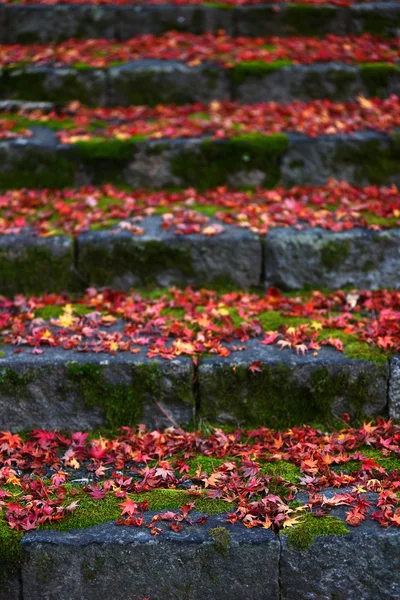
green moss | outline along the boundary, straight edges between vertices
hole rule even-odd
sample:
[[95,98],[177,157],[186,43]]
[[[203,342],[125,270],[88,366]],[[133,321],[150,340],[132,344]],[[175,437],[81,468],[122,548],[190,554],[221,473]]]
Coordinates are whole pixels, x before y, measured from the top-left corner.
[[120,240],[114,240],[113,244],[108,246],[101,244],[87,244],[80,249],[80,255],[82,262],[81,272],[84,279],[92,284],[107,285],[116,285],[115,280],[119,277],[125,277],[132,273],[139,278],[143,285],[149,286],[157,283],[157,277],[166,271],[177,272],[177,280],[182,275],[188,278],[193,275],[193,268],[191,252],[189,248],[177,247],[167,247],[163,242],[154,240],[145,242],[125,238]]
[[317,367],[310,375],[309,381],[303,381],[296,376],[296,370],[281,363],[275,366],[262,365],[260,372],[250,373],[247,365],[238,363],[233,370],[229,365],[221,365],[209,371],[207,377],[203,379],[200,390],[202,401],[200,409],[200,416],[211,421],[217,421],[220,414],[226,412],[235,419],[238,425],[245,425],[249,427],[263,425],[270,427],[281,428],[313,422],[322,423],[326,425],[334,424],[336,420],[332,413],[332,407],[337,398],[346,398],[354,422],[360,421],[363,416],[363,407],[366,401],[371,377],[376,377],[379,371],[379,364],[369,374],[361,373],[353,379],[349,372],[340,371],[331,373],[324,367]]
[[387,363],[390,354],[377,347],[372,346],[365,342],[359,341],[355,335],[344,333],[342,329],[328,328],[324,328],[319,332],[318,340],[328,339],[329,337],[338,338],[343,342],[344,348],[344,355],[348,358],[371,361],[379,365],[383,365]]
[[19,543],[23,535],[21,532],[10,529],[4,517],[0,517],[0,594],[1,590],[2,582],[10,577],[17,572],[18,568],[22,561],[23,552],[22,547]]
[[115,428],[124,425],[133,425],[138,423],[141,417],[145,399],[143,385],[141,390],[136,386],[125,384],[110,384],[104,378],[101,366],[90,364],[81,364],[70,362],[68,365],[68,378],[69,386],[76,390],[87,407],[94,407],[98,406],[102,408],[106,427]]
[[279,477],[291,483],[296,484],[299,482],[299,478],[301,474],[299,467],[287,461],[281,460],[276,460],[269,462],[264,462],[261,466],[260,470],[263,475],[272,475],[276,477]]
[[304,317],[285,317],[278,311],[269,310],[271,311],[261,312],[256,318],[260,321],[265,331],[276,331],[282,326],[286,325],[296,327],[301,324],[307,323],[308,319]]
[[[400,471],[400,458],[393,453],[388,457],[383,456],[379,450],[365,446],[356,451],[366,457],[374,460],[389,473],[398,470]],[[362,466],[362,462],[358,460],[351,460],[341,466],[337,466],[335,470],[339,470],[349,474],[359,471]]]
[[364,84],[370,97],[386,97],[391,77],[399,71],[399,66],[386,63],[376,63],[365,63],[360,65],[361,75]]
[[0,190],[13,189],[17,189],[23,187],[29,188],[50,189],[68,187],[72,187],[74,183],[75,165],[65,157],[54,151],[50,152],[39,147],[34,147],[30,146],[25,148],[23,153],[11,157],[6,151],[0,151]]
[[350,246],[350,242],[346,240],[339,240],[333,241],[333,240],[325,243],[321,251],[321,264],[327,269],[332,269],[343,264],[348,257],[349,253]]
[[325,6],[316,6],[301,4],[297,4],[293,3],[288,5],[287,9],[282,16],[283,22],[290,26],[292,30],[291,34],[297,34],[309,36],[321,36],[325,33],[332,30],[332,26],[339,10],[335,7]]
[[26,68],[20,65],[14,65],[4,69],[1,76],[1,83],[3,94],[9,98],[30,101],[48,101],[63,104],[73,100],[77,100],[86,105],[93,106],[98,103],[98,96],[102,92],[101,87],[96,89],[96,85],[87,85],[79,75],[79,70],[74,73],[73,71],[59,78],[57,82],[58,86],[46,86],[45,83],[48,73],[45,69]]
[[[64,306],[54,305],[48,305],[35,311],[35,318],[41,318],[47,320],[54,318],[58,318],[64,311]],[[94,311],[93,308],[85,305],[79,304],[72,304],[72,312],[73,316],[82,316]]]
[[240,85],[250,77],[262,78],[274,73],[275,73],[285,67],[290,66],[294,63],[288,60],[280,60],[269,63],[262,61],[243,61],[234,65],[228,69],[228,73],[233,83],[237,85]]
[[230,544],[230,532],[224,527],[220,526],[212,529],[210,529],[210,534],[214,540],[214,545],[216,552],[220,554],[226,558],[229,548]]
[[265,174],[263,183],[264,187],[271,187],[279,181],[280,174],[279,159],[285,152],[288,142],[287,136],[283,134],[267,136],[259,134],[248,134],[235,136],[227,140],[205,140],[200,147],[191,151],[188,149],[178,154],[171,159],[172,174],[181,179],[183,185],[193,185],[201,190],[227,184],[229,177],[239,171],[247,171],[258,170]]
[[127,161],[133,158],[135,142],[146,140],[146,136],[135,136],[127,140],[111,139],[96,137],[88,141],[77,142],[73,145],[79,149],[79,154],[82,159],[86,161],[95,161],[99,159],[104,159],[116,161]]
[[328,516],[317,517],[311,513],[305,513],[302,516],[302,522],[292,528],[292,529],[285,531],[290,545],[299,550],[305,550],[311,546],[316,537],[326,536],[330,535],[341,536],[347,534],[349,530],[343,522],[339,518]]
[[[131,72],[126,78],[122,76],[114,80],[113,85],[116,97],[124,100],[124,104],[129,105],[142,105],[155,106],[159,104],[189,104],[193,102],[193,91],[189,86],[187,90],[177,88],[174,84],[162,85],[160,81],[160,75],[156,70],[148,69],[143,71]],[[176,21],[173,28],[176,30]]]
[[397,11],[390,11],[389,16],[383,12],[366,10],[366,11],[356,13],[359,21],[362,19],[361,24],[363,31],[376,35],[390,36],[395,37],[396,35],[396,31],[400,25],[400,17]]
[[392,134],[389,138],[387,143],[380,140],[369,140],[357,145],[351,144],[343,144],[336,152],[334,160],[338,169],[345,165],[351,164],[355,165],[355,182],[363,185],[367,182],[372,184],[381,185],[387,184],[390,178],[400,173],[400,137],[396,134]]
[[393,228],[398,226],[400,221],[399,217],[382,217],[375,214],[367,212],[363,212],[362,215],[363,217],[369,225],[377,225],[389,228]]
[[0,250],[0,279],[2,283],[2,293],[12,295],[17,293],[34,294],[46,292],[51,289],[53,293],[68,290],[73,291],[79,288],[78,283],[75,279],[72,268],[73,264],[73,251],[72,247],[62,255],[57,255],[43,245],[28,246],[24,251],[13,251],[13,248]]
[[213,472],[217,471],[220,466],[225,463],[228,462],[236,461],[237,459],[229,457],[222,458],[222,459],[199,454],[192,458],[186,461],[190,469],[188,473],[189,477],[193,477],[200,467],[202,473],[205,473],[210,476]]

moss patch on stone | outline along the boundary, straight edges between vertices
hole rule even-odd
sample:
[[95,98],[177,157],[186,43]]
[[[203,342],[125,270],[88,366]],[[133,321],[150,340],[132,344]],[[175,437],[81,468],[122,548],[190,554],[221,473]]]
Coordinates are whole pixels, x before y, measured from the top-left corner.
[[370,97],[386,97],[388,93],[388,89],[391,77],[399,72],[399,66],[380,62],[374,63],[365,63],[360,66],[362,80]]
[[137,386],[126,384],[111,384],[106,381],[102,372],[102,367],[98,365],[70,362],[68,364],[67,373],[69,385],[76,390],[78,394],[82,399],[86,406],[91,407],[101,406],[104,416],[105,426],[113,429],[125,425],[133,425],[138,423],[142,414],[144,399],[144,389],[146,384],[144,381],[140,390]]
[[200,190],[227,184],[229,180],[229,176],[241,171],[250,171],[255,170],[260,171],[264,174],[263,187],[272,187],[279,181],[280,175],[279,159],[284,153],[288,144],[288,137],[284,134],[266,136],[259,134],[243,134],[224,140],[204,140],[200,147],[192,150],[187,149],[171,158],[172,173],[181,180],[183,185],[195,186]]
[[233,83],[239,85],[246,81],[249,78],[262,78],[274,73],[275,73],[285,67],[290,66],[294,63],[288,60],[280,60],[269,63],[262,61],[243,61],[234,65],[228,69],[228,73]]
[[262,475],[270,475],[281,478],[288,482],[294,484],[298,483],[300,475],[301,475],[300,468],[292,463],[282,460],[275,460],[268,462],[266,461],[261,463],[260,471]]
[[229,548],[230,544],[230,533],[227,528],[220,526],[210,530],[210,534],[214,541],[214,545],[216,552],[220,554],[226,558]]
[[238,363],[233,370],[230,365],[224,365],[211,369],[202,379],[200,387],[201,407],[200,416],[211,421],[218,421],[221,413],[228,413],[231,419],[235,419],[238,425],[245,423],[249,427],[263,425],[276,428],[289,427],[309,422],[316,422],[328,425],[335,423],[336,419],[332,413],[332,408],[337,398],[347,398],[354,423],[363,419],[363,407],[368,396],[369,377],[373,377],[372,372],[369,376],[364,372],[359,373],[357,377],[352,378],[349,372],[340,371],[332,374],[325,366],[316,367],[310,374],[307,382],[296,377],[295,373],[289,365],[279,364],[273,367],[262,364],[260,372],[249,373],[248,365]]
[[2,294],[13,295],[17,293],[34,294],[44,293],[48,291],[59,292],[66,290],[75,291],[79,290],[79,284],[73,274],[73,252],[72,248],[61,256],[57,255],[43,245],[32,245],[27,247],[19,252],[11,249],[0,249],[0,279],[2,283]]
[[363,143],[356,146],[352,144],[345,144],[338,148],[335,154],[334,161],[338,167],[351,164],[355,165],[355,177],[356,183],[363,185],[367,182],[371,184],[381,185],[388,184],[390,177],[400,174],[400,138],[398,134],[391,134],[387,143],[383,140],[368,140]]
[[0,151],[0,190],[15,189],[23,187],[29,188],[50,189],[68,187],[72,187],[74,183],[75,165],[65,157],[55,151],[44,150],[39,147],[30,146],[25,148],[23,153],[19,154],[11,155],[5,150]]
[[123,239],[114,239],[112,244],[88,243],[80,247],[80,271],[84,279],[92,284],[111,285],[116,286],[116,279],[131,275],[138,279],[142,285],[155,285],[159,275],[169,271],[176,272],[178,281],[180,276],[191,277],[194,273],[190,249],[181,247],[172,247],[158,240],[143,242],[136,239],[125,238]]
[[338,12],[338,8],[331,6],[316,6],[292,3],[288,5],[287,9],[282,16],[283,22],[290,26],[293,31],[293,34],[297,34],[309,36],[320,36],[324,35],[325,31],[330,29],[334,20]]
[[[180,89],[170,83],[168,85],[162,81],[162,74],[150,68],[146,70],[127,73],[126,78],[121,72],[121,76],[113,79],[113,86],[117,98],[123,101],[125,105],[139,105],[156,106],[159,104],[176,104],[178,105],[189,104],[193,102],[193,90],[189,85],[187,89]],[[175,21],[173,29],[177,29]]]
[[346,535],[349,531],[343,521],[336,517],[328,516],[317,517],[311,513],[305,513],[302,517],[302,522],[290,529],[285,531],[290,545],[298,550],[307,550],[312,544],[316,537],[332,535],[339,536]]

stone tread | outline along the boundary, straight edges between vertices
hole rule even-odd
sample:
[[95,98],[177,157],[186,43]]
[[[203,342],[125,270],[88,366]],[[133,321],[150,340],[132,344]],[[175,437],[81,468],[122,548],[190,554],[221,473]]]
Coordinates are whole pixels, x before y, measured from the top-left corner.
[[[322,347],[316,355],[310,352],[303,356],[292,350],[280,350],[277,346],[263,345],[256,338],[245,343],[246,350],[232,353],[227,357],[200,358],[196,370],[189,356],[179,356],[171,360],[147,357],[147,348],[143,347],[138,355],[120,351],[114,355],[46,347],[44,354],[33,354],[27,350],[20,354],[14,354],[15,346],[3,346],[3,354],[0,360],[0,429],[26,430],[34,427],[81,430],[98,427],[103,424],[114,427],[144,422],[151,427],[166,427],[171,425],[171,420],[183,426],[198,418],[208,422],[245,426],[269,425],[286,426],[310,421],[329,422],[347,413],[354,419],[383,415],[397,416],[399,409],[399,361],[396,357],[383,364],[349,358],[333,348]],[[256,361],[260,372],[252,373],[248,368]]]
[[381,66],[382,73],[378,75],[376,70],[371,74],[367,67],[333,62],[302,65],[283,66],[266,72],[241,69],[236,75],[235,69],[228,69],[212,63],[205,63],[199,66],[189,66],[179,61],[144,59],[106,68],[76,69],[72,67],[28,66],[21,68],[4,69],[0,74],[0,98],[24,100],[21,96],[21,89],[29,89],[29,99],[34,101],[67,102],[77,100],[85,104],[104,107],[140,105],[207,103],[214,100],[227,101],[237,101],[249,104],[269,101],[288,102],[295,100],[329,99],[341,102],[356,100],[359,96],[370,97],[387,97],[392,94],[400,94],[400,68],[388,65],[387,69]]
[[[275,286],[290,290],[312,287],[340,288],[349,287],[371,289],[399,287],[398,275],[400,264],[400,233],[398,228],[376,231],[359,228],[338,232],[318,228],[302,227],[272,228],[265,237],[233,225],[222,224],[224,231],[214,236],[199,234],[178,235],[162,228],[162,219],[159,215],[145,218],[139,223],[144,233],[136,235],[122,227],[84,232],[73,238],[63,234],[41,238],[28,229],[20,233],[0,236],[0,294],[36,293],[85,290],[88,286],[128,289],[134,286],[153,285],[160,287],[175,285],[213,286],[222,282],[245,289],[249,288]],[[218,219],[211,219],[209,226],[220,225]]]
[[263,4],[251,6],[238,6],[229,10],[215,6],[198,5],[126,6],[100,5],[24,5],[12,4],[0,6],[0,43],[24,43],[58,41],[69,37],[86,38],[103,38],[124,40],[134,36],[147,33],[158,34],[171,29],[196,33],[223,29],[230,35],[260,36],[265,35],[285,36],[290,35],[335,33],[343,35],[367,32],[398,36],[400,19],[400,7],[396,1],[384,2],[374,2],[344,7],[322,6],[302,6]]
[[[400,531],[395,528],[383,528],[369,520],[341,536],[328,535],[317,537],[308,549],[300,550],[292,547],[284,534],[277,536],[269,530],[247,529],[240,524],[230,525],[222,514],[211,516],[204,525],[187,526],[178,534],[167,529],[155,538],[148,529],[118,526],[111,522],[81,530],[67,532],[45,531],[30,532],[22,537],[23,561],[18,573],[4,583],[0,595],[1,600],[77,600],[84,597],[89,600],[113,598],[123,600],[127,597],[137,600],[147,597],[153,600],[175,600],[180,597],[195,600],[212,600],[216,598],[236,600],[329,600],[336,598],[343,600],[394,600],[400,596]],[[212,530],[218,527],[226,529],[229,542],[223,552],[216,544]],[[334,509],[332,514],[341,516],[342,511]]]
[[271,151],[271,156],[257,155],[249,141],[249,153],[245,152],[247,142],[243,142],[243,169],[238,171],[237,160],[233,163],[227,159],[230,148],[228,140],[217,140],[205,137],[199,138],[149,140],[134,143],[128,148],[124,148],[124,156],[117,160],[114,154],[107,155],[107,144],[101,158],[94,160],[76,144],[63,145],[59,143],[54,132],[43,127],[32,127],[33,137],[0,142],[0,190],[21,187],[37,187],[42,188],[69,187],[106,182],[126,184],[136,188],[195,187],[202,190],[220,185],[273,187],[278,184],[288,188],[294,185],[323,185],[331,178],[357,185],[379,184],[400,184],[400,147],[398,135],[373,132],[358,132],[351,135],[326,135],[313,138],[298,134],[287,134],[287,147]]

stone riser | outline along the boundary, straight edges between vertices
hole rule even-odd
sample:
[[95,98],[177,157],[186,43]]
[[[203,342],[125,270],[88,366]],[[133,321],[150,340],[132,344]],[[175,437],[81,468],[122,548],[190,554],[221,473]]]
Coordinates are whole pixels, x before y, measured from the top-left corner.
[[161,228],[161,217],[149,217],[139,224],[145,231],[141,236],[116,228],[79,234],[75,239],[67,236],[38,237],[28,231],[20,234],[0,236],[0,294],[6,295],[68,291],[72,292],[83,291],[89,286],[128,289],[135,286],[197,286],[230,285],[242,288],[277,286],[289,290],[324,287],[333,289],[347,287],[364,289],[399,288],[400,254],[400,229],[392,229],[381,231],[364,230],[359,228],[342,232],[334,232],[318,228],[298,230],[292,227],[272,229],[266,236],[260,236],[242,228],[224,225],[224,233],[209,237],[199,234],[178,236]]
[[347,7],[303,6],[279,5],[279,10],[274,5],[245,6],[226,9],[210,6],[96,6],[58,5],[54,6],[36,5],[25,6],[9,5],[0,7],[0,43],[22,43],[58,41],[69,38],[103,38],[125,40],[136,35],[148,33],[159,34],[172,29],[199,34],[206,31],[216,32],[222,28],[230,35],[259,36],[323,35],[329,33],[340,35],[368,32],[385,35],[399,35],[400,25],[400,8],[397,2],[378,2]]
[[0,190],[23,187],[52,188],[69,187],[107,182],[124,184],[137,188],[195,187],[203,190],[221,185],[273,187],[279,185],[290,187],[297,185],[324,185],[329,178],[346,181],[354,185],[385,184],[400,184],[400,147],[399,136],[372,132],[362,132],[351,135],[320,136],[315,138],[294,134],[266,137],[262,140],[243,137],[223,140],[200,138],[149,140],[142,142],[122,142],[118,145],[96,144],[95,148],[85,144],[61,145],[51,130],[37,127],[31,138],[0,142]]
[[[21,543],[24,550],[22,568],[0,588],[0,600],[92,600],[127,599],[175,600],[182,598],[193,600],[306,600],[313,598],[320,600],[342,599],[347,600],[392,600],[400,595],[400,535],[396,528],[382,528],[370,521],[342,536],[329,535],[316,538],[307,550],[297,550],[289,545],[286,535],[276,536],[270,531],[229,524],[222,515],[210,516],[205,525],[189,527],[177,534],[167,530],[155,539],[148,529],[117,526],[111,522],[86,529],[62,533],[50,531],[36,531],[23,536]],[[220,549],[212,537],[216,527],[227,529],[230,543],[226,549]]]
[[[190,357],[180,356],[170,360],[147,358],[148,347],[143,347],[139,354],[120,352],[113,356],[109,354],[46,348],[43,354],[32,354],[29,348],[19,354],[14,353],[15,346],[3,346],[3,355],[0,359],[0,429],[17,431],[35,428],[85,430],[104,425],[113,428],[145,422],[150,427],[169,427],[173,422],[185,426],[199,419],[203,422],[227,424],[245,427],[259,426],[286,427],[307,422],[328,424],[348,413],[354,423],[376,415],[400,417],[400,360],[396,357],[380,364],[366,360],[352,359],[332,348],[324,347],[316,354],[297,355],[294,350],[280,350],[277,346],[265,345],[254,339],[245,343],[246,349],[224,357],[201,358],[195,370]],[[248,369],[255,360],[261,371],[253,373]]]
[[392,94],[400,94],[400,69],[393,67],[378,67],[358,66],[335,63],[287,66],[255,74],[251,69],[240,66],[229,70],[211,63],[191,68],[180,61],[166,61],[146,59],[104,69],[85,69],[41,67],[17,68],[3,70],[0,79],[0,98],[36,101],[48,101],[60,104],[77,100],[87,105],[104,107],[140,105],[208,103],[213,100],[236,101],[250,104],[268,101],[289,102],[295,100],[330,99],[336,101],[351,101],[360,96],[386,97]]

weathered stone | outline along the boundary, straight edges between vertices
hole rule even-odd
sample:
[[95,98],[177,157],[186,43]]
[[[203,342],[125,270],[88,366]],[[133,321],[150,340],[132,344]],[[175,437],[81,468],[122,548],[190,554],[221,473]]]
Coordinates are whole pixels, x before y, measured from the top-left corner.
[[400,183],[400,151],[398,137],[372,132],[360,132],[348,135],[322,136],[315,138],[294,134],[289,135],[289,144],[281,163],[281,184],[286,187],[297,185],[323,185],[330,177],[358,185]]
[[347,21],[348,11],[346,7],[320,6],[299,6],[295,4],[283,4],[278,7],[270,4],[259,4],[255,5],[235,6],[233,12],[235,27],[235,35],[254,37],[271,36],[321,35],[332,33],[339,35],[345,35],[348,31],[348,25]]
[[400,538],[398,530],[394,528],[384,528],[373,522],[367,520],[360,527],[352,528],[346,535],[340,536],[328,535],[315,538],[313,544],[306,550],[298,550],[291,547],[284,535],[281,536],[282,547],[280,569],[281,600],[334,600],[393,600],[400,597]]
[[[12,575],[8,571],[5,577],[4,574],[0,582],[0,600],[21,600],[22,596],[21,594],[21,590],[19,574]],[[0,569],[3,567],[0,561]]]
[[390,375],[388,391],[389,415],[391,418],[400,419],[400,358],[396,356],[391,359],[390,364]]
[[[151,600],[175,600],[179,598],[189,598],[193,600],[213,600],[217,598],[235,600],[278,600],[278,580],[279,540],[272,532],[264,530],[247,530],[242,526],[228,524],[222,516],[211,516],[205,525],[193,525],[178,533],[167,530],[156,538],[150,534],[150,530],[116,526],[113,522],[70,533],[37,532],[24,536],[22,544],[27,556],[22,573],[24,588],[24,600],[52,599],[63,600],[100,600],[112,597],[116,600],[151,598]],[[219,548],[212,535],[212,529],[223,526],[229,533],[227,548]]]
[[216,6],[186,5],[140,5],[138,6],[120,6],[118,13],[118,38],[123,40],[138,35],[149,33],[159,35],[166,31],[171,30],[200,34],[206,31],[215,32],[222,28],[229,35],[233,35],[233,26],[232,11],[223,10]]
[[99,69],[78,69],[70,67],[61,67],[55,68],[44,66],[33,66],[29,67],[8,69],[3,70],[0,81],[2,98],[6,98],[37,101],[47,101],[61,104],[76,100],[90,106],[104,106],[106,99],[106,71]]
[[213,100],[230,100],[230,90],[225,70],[212,65],[203,65],[196,67],[191,67],[181,62],[156,60],[149,59],[136,61],[115,67],[111,67],[108,71],[108,80],[107,84],[109,95],[108,102],[110,106],[150,105],[154,106],[161,103],[185,104],[199,102],[207,103]]
[[89,429],[105,423],[110,426],[119,426],[144,422],[151,427],[164,427],[172,425],[168,415],[181,425],[187,424],[194,416],[193,377],[193,367],[190,358],[178,357],[171,361],[147,359],[145,347],[140,354],[120,353],[116,355],[67,351],[57,348],[47,348],[43,354],[35,355],[26,350],[21,354],[13,354],[14,348],[5,346],[0,361],[0,428],[20,430],[36,427],[54,429]]
[[[365,360],[350,359],[332,348],[322,348],[316,356],[310,352],[303,356],[296,354],[294,350],[281,351],[275,346],[263,345],[257,340],[250,340],[245,351],[234,353],[227,357],[201,358],[198,369],[198,393],[201,418],[212,422],[236,424],[250,426],[262,425],[277,427],[310,422],[329,422],[347,412],[355,422],[365,416],[382,415],[387,412],[387,389],[389,374],[388,364],[379,365]],[[260,371],[251,372],[249,368],[254,361],[259,361]]]
[[117,227],[107,231],[86,232],[78,236],[78,270],[83,279],[88,285],[107,286],[118,289],[122,288],[127,289],[135,285],[152,284],[163,286],[174,284],[193,284],[204,285],[221,281],[233,283],[242,288],[259,285],[262,259],[261,245],[258,236],[248,231],[231,226],[224,226],[226,231],[216,236],[206,236],[199,234],[177,236],[172,232],[166,231],[161,227],[162,221],[160,217],[149,217],[138,225],[144,229],[143,235],[135,236],[130,232]]
[[25,5],[11,4],[6,7],[5,14],[7,26],[3,32],[2,43],[37,43],[57,42],[71,38],[102,38],[115,39],[118,35],[118,7],[95,5],[68,5],[56,4],[51,6],[47,5]]
[[51,237],[42,237],[34,236],[32,232],[28,231],[19,234],[0,236],[0,295],[11,295],[19,293],[27,294],[42,293],[50,290],[54,292],[77,289],[79,283],[74,270],[74,257],[73,240],[69,237],[60,235]]
[[355,66],[332,63],[325,64],[285,66],[277,69],[272,69],[266,72],[260,68],[259,72],[255,71],[250,67],[246,72],[245,63],[230,71],[234,86],[234,97],[242,103],[255,103],[268,101],[289,102],[297,99],[307,101],[311,99],[322,99],[326,98],[336,101],[347,101],[357,98],[360,94],[368,95],[361,78],[359,68]]
[[275,285],[288,289],[298,289],[306,287],[319,287],[340,288],[348,286],[371,289],[387,287],[398,288],[400,284],[398,276],[400,264],[400,231],[396,229],[381,231],[373,231],[362,229],[353,229],[349,231],[334,232],[318,228],[298,230],[291,228],[278,228],[270,231],[265,239],[265,286]]
[[375,34],[397,37],[400,35],[400,7],[397,1],[385,1],[383,2],[370,2],[363,4],[352,4],[349,8],[350,13],[349,26],[349,33],[359,35],[364,32]]

